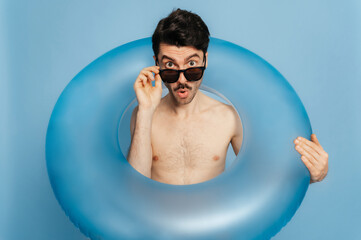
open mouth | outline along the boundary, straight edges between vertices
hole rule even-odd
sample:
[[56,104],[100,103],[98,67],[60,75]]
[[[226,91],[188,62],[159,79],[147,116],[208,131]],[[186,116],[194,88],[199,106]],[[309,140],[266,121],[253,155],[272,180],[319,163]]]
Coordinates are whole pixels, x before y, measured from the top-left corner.
[[188,91],[186,90],[178,90],[177,93],[180,98],[186,98],[188,95]]

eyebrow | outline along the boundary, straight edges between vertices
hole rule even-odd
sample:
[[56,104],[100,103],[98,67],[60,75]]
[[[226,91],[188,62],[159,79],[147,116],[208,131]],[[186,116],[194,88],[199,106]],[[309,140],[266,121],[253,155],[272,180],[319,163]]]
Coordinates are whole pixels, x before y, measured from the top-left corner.
[[[189,56],[185,59],[186,61],[192,58],[192,57],[196,57],[200,58],[200,56],[196,53],[194,54],[193,54]],[[176,61],[172,58],[166,55],[163,55],[161,59],[161,61],[166,58],[175,62]]]

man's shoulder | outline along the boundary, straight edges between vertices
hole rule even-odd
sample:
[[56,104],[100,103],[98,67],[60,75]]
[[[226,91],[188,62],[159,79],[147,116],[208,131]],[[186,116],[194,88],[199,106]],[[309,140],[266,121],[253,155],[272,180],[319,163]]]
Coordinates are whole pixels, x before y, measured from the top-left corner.
[[231,113],[233,111],[233,107],[230,105],[220,101],[205,94],[204,93],[205,100],[206,98],[207,105],[211,107],[212,109],[216,109],[217,110]]
[[224,103],[220,102],[221,104],[221,114],[223,114],[229,121],[233,121],[238,118],[238,114],[235,108],[231,105]]
[[238,116],[237,112],[233,106],[220,101],[208,96],[207,95],[209,108],[211,110],[210,112],[215,116],[221,117],[222,119],[226,118],[229,120],[233,119],[237,116]]
[[230,137],[233,138],[233,136],[238,136],[242,135],[242,122],[237,110],[231,104],[227,104],[218,100],[214,99],[214,103],[215,103],[213,110],[211,112],[211,116],[214,121],[220,126],[224,126],[225,132],[230,132]]

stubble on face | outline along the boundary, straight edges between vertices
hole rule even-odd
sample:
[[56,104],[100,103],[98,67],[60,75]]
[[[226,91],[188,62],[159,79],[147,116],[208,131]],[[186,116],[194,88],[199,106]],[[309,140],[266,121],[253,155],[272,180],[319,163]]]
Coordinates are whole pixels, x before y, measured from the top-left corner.
[[[191,103],[196,95],[201,84],[202,80],[201,78],[199,81],[193,82],[186,81],[186,82],[182,81],[182,82],[178,81],[175,83],[165,83],[165,86],[168,88],[170,96],[177,105],[185,105]],[[179,56],[183,57],[184,56],[191,56],[192,54],[193,53],[198,52],[197,54],[201,55],[204,53],[199,50],[197,50],[193,47],[178,47],[166,44],[161,43],[160,46],[160,52],[163,53],[168,56],[174,57],[179,59]],[[179,97],[179,95],[175,92],[179,90],[180,89],[184,89],[188,91],[189,93],[187,97],[183,99]],[[181,60],[180,60],[179,64],[182,64]]]
[[[181,83],[180,83],[175,87],[173,88],[169,85],[171,84],[166,84],[166,88],[167,87],[172,98],[178,106],[179,105],[184,105],[188,104],[192,102],[197,93],[202,80],[202,79],[198,81],[192,86],[186,83],[185,84]],[[178,94],[175,92],[179,90],[180,89],[185,89],[189,91],[189,94],[187,98],[183,99],[179,98]]]

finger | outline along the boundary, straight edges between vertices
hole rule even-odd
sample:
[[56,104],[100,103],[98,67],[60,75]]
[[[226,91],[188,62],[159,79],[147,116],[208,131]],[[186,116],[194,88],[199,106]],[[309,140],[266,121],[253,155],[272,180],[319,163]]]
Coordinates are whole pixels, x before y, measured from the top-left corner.
[[313,148],[314,146],[309,145],[302,142],[303,143],[297,144],[307,152],[310,154],[316,159],[320,158],[320,154]]
[[301,159],[309,171],[310,173],[310,169],[311,171],[314,167],[314,166],[310,160],[306,157],[305,156],[301,156]]
[[159,74],[156,74],[155,77],[155,87],[157,88],[161,88],[162,84],[162,81]]
[[144,87],[147,85],[148,78],[147,77],[143,75],[139,75],[140,82],[142,83]]
[[158,72],[159,74],[159,68],[161,67],[157,66],[149,66],[151,67],[147,67],[142,70],[149,71],[151,71],[157,74]]
[[296,144],[298,139],[299,143],[302,143],[309,146],[315,150],[319,155],[322,155],[324,151],[322,147],[313,142],[308,140],[308,139],[302,137],[298,137],[296,141],[295,142]]
[[154,76],[152,72],[150,71],[142,71],[143,75],[147,76],[149,80],[150,79],[152,82],[154,80]]
[[313,164],[315,165],[317,162],[316,158],[309,152],[305,150],[304,146],[298,145],[295,146],[295,147],[298,152],[302,155],[307,157],[312,163]]
[[143,80],[139,75],[136,80],[134,85],[134,89],[137,88],[143,87],[144,83],[143,84]]
[[[309,145],[315,149],[319,154],[321,156],[326,159],[328,159],[328,154],[323,148],[318,141],[316,137],[316,139],[317,143],[309,141],[306,139],[305,138],[305,143]],[[314,134],[311,135],[311,140],[315,141],[314,140],[314,139],[316,136],[313,137]]]

